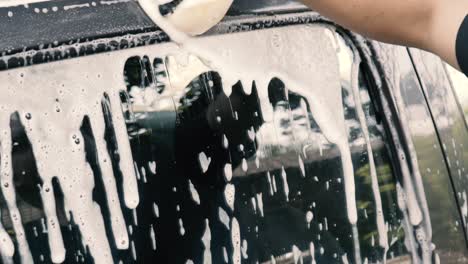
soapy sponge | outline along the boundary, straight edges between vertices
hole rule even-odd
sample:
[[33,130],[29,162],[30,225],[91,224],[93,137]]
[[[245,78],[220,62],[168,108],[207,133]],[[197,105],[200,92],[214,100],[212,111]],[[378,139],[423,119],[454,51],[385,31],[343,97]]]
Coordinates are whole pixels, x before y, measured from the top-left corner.
[[158,5],[158,9],[162,15],[166,17],[169,22],[178,30],[192,36],[203,34],[219,22],[224,17],[232,3],[234,0],[174,0],[170,1],[164,0],[155,0],[152,4]]

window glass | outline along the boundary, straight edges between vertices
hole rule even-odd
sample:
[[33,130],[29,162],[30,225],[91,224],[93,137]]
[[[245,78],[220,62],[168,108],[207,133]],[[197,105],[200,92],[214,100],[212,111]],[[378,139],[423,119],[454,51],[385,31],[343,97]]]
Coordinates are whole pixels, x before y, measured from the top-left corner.
[[[464,116],[455,97],[443,64],[440,58],[430,53],[414,49],[408,49],[413,61],[408,58],[408,50],[400,48],[399,55],[399,65],[408,64],[407,70],[399,71],[405,76],[401,84],[401,90],[404,102],[407,109],[408,122],[415,124],[411,129],[427,200],[432,227],[432,242],[435,246],[435,253],[447,263],[466,263],[466,236],[466,216],[464,207],[466,203],[466,179],[465,175],[467,131]],[[415,69],[419,75],[419,81],[415,75]]]
[[[267,51],[276,60],[293,68],[285,70],[293,74],[306,70],[316,82],[310,87],[296,87],[283,78],[271,78],[264,87],[259,80],[238,82],[231,87],[222,74],[211,69],[199,57],[178,52],[174,46],[152,47],[138,56],[127,56],[121,73],[127,87],[120,95],[137,175],[140,203],[136,210],[122,209],[130,240],[128,249],[118,249],[114,242],[109,244],[115,262],[134,263],[293,263],[315,261],[319,263],[374,263],[389,260],[406,262],[410,260],[405,244],[413,236],[405,232],[406,218],[399,208],[398,188],[386,145],[383,128],[368,91],[371,84],[364,70],[359,70],[358,57],[342,37],[326,26],[310,25],[218,36],[202,40],[227,50],[231,42],[255,39],[251,45],[269,44]],[[48,243],[49,233],[45,224],[46,218],[37,187],[41,183],[31,145],[20,117],[15,112],[10,118],[13,141],[13,166],[18,206],[22,216],[27,240],[34,260],[48,262],[55,251]],[[84,223],[65,212],[64,196],[58,183],[54,182],[58,219],[66,248],[66,262],[77,261],[92,263],[94,259],[80,229]],[[103,215],[105,233],[111,242],[114,238],[106,194],[98,160],[95,132],[88,117],[84,119],[80,128],[86,156],[95,185],[92,200]],[[102,103],[106,128],[105,138],[115,174],[120,198],[124,188],[120,184],[126,176],[120,174],[118,164],[121,154],[116,147],[116,134],[120,132],[113,128],[112,103],[108,96],[104,96]],[[322,102],[333,122],[343,119],[343,140],[318,125],[323,115],[316,107],[316,98],[326,98],[322,94],[335,94],[330,101]],[[3,198],[0,202],[3,227],[15,238],[10,215]],[[350,224],[352,201],[357,205],[357,224]],[[344,191],[350,180],[354,181],[355,194]],[[224,54],[228,57],[244,56],[250,51],[243,49],[243,53]],[[252,63],[258,63],[254,53],[249,58]],[[19,262],[20,256],[16,253],[13,260]],[[7,263],[13,259],[3,258]]]
[[[306,263],[314,259],[319,263],[366,262],[383,261],[385,255],[388,260],[411,261],[405,245],[405,225],[404,216],[398,206],[395,176],[384,141],[382,124],[378,120],[368,92],[369,83],[364,71],[359,71],[359,76],[352,76],[352,68],[356,67],[354,53],[340,36],[332,31],[325,31],[322,37],[330,39],[338,55],[343,110],[356,183],[356,198],[358,209],[358,223],[355,231],[348,220],[342,163],[337,145],[328,141],[315,120],[307,95],[288,89],[287,82],[273,77],[268,86],[268,102],[263,102],[259,95],[261,88],[253,84],[251,93],[246,95],[244,84],[240,82],[233,86],[229,96],[224,93],[222,76],[211,71],[200,75],[190,82],[164,111],[149,113],[134,113],[139,130],[150,130],[146,125],[153,118],[151,136],[139,135],[134,144],[134,149],[145,150],[145,141],[152,145],[152,156],[158,165],[157,182],[146,184],[148,207],[155,203],[161,215],[153,224],[157,231],[158,251],[147,253],[149,257],[164,260],[175,258],[178,263],[187,259],[200,260],[206,257],[206,245],[199,239],[206,236],[209,228],[211,240],[209,247],[213,263],[231,262],[238,242],[243,262],[291,262],[301,259]],[[173,86],[182,81],[184,73],[172,65],[174,57],[160,58],[161,68],[165,68]],[[369,149],[363,133],[352,88],[353,82],[357,83],[365,125],[369,134]],[[129,97],[133,109],[141,108],[136,97],[143,89],[129,83]],[[378,188],[374,190],[368,149],[372,150]],[[261,107],[267,103],[273,110],[273,120],[266,122]],[[151,161],[147,153],[140,156],[139,166]],[[383,225],[379,228],[377,222],[378,209],[381,211]],[[195,58],[192,71],[203,71]],[[192,202],[195,189],[200,204]],[[232,235],[238,227],[240,239]],[[227,192],[234,196],[226,199]]]
[[450,65],[446,64],[446,68],[452,82],[452,85],[455,91],[456,96],[464,114],[466,122],[468,123],[468,78],[462,73],[450,66]]
[[395,85],[393,90],[400,103],[400,115],[406,117],[408,126],[406,131],[411,137],[415,151],[412,158],[417,158],[414,164],[418,165],[419,173],[415,172],[414,183],[424,186],[415,190],[419,192],[423,189],[427,207],[428,216],[423,221],[427,223],[415,227],[416,232],[422,226],[430,224],[425,233],[430,235],[430,240],[433,251],[433,260],[449,263],[466,263],[466,247],[464,235],[464,229],[461,221],[457,198],[462,198],[456,193],[457,181],[462,179],[462,177],[451,175],[449,169],[447,161],[452,159],[449,152],[445,152],[450,148],[459,149],[456,133],[464,131],[462,119],[449,89],[444,69],[441,67],[440,58],[418,50],[409,49],[402,47],[381,44],[386,53],[394,54],[395,61],[387,64],[397,74],[399,82]]
[[[376,98],[371,99],[369,90],[372,83],[363,65],[359,65],[359,57],[340,36],[337,40],[340,47],[339,52],[343,97],[343,103],[349,134],[349,142],[353,152],[356,183],[356,196],[360,213],[359,217],[358,226],[362,260],[371,263],[376,263],[385,260],[400,262],[410,262],[411,258],[404,241],[409,241],[413,239],[406,229],[407,217],[401,210],[402,203],[397,199],[402,187],[397,187],[397,179],[389,155],[388,145],[385,141],[385,135],[381,117],[375,107]],[[353,76],[353,71],[359,72],[357,76]],[[359,87],[353,87],[353,83]]]

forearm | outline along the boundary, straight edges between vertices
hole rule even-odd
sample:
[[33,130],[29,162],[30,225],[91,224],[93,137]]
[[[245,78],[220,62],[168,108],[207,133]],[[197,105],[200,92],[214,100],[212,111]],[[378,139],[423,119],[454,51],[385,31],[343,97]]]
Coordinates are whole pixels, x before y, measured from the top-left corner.
[[358,32],[371,38],[386,42],[411,46],[420,46],[421,38],[424,38],[425,29],[430,23],[431,15],[433,11],[435,0],[301,0],[307,5],[340,24],[354,31]]
[[307,5],[340,24],[352,30],[369,37],[380,41],[425,49],[438,55],[453,66],[459,68],[456,57],[455,46],[458,31],[461,24],[468,12],[468,0],[463,0],[301,0]]

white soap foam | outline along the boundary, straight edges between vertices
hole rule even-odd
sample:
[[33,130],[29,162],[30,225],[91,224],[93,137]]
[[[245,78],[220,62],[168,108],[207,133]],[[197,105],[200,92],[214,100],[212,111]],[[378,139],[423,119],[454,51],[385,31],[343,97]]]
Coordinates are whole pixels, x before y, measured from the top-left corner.
[[[338,78],[338,68],[328,66],[327,71],[317,68],[320,61],[332,62],[327,65],[338,65],[336,50],[332,48],[331,40],[323,37],[324,32],[307,31],[293,36],[274,35],[261,46],[260,43],[266,41],[259,35],[251,35],[244,43],[258,42],[259,49],[247,49],[242,45],[233,48],[214,44],[209,48],[200,44],[199,39],[193,39],[177,29],[168,21],[162,17],[157,6],[150,0],[139,0],[140,4],[149,17],[175,41],[188,51],[204,59],[209,66],[220,73],[225,87],[231,87],[240,80],[244,85],[245,93],[250,94],[251,89],[250,84],[255,80],[259,88],[259,97],[267,99],[266,88],[270,80],[274,77],[280,78],[286,85],[288,89],[303,95],[310,103],[314,117],[322,131],[330,142],[337,144],[341,154],[345,183],[345,189],[349,222],[354,225],[357,221],[357,212],[355,196],[354,173],[344,120],[344,111],[342,105],[341,87]],[[304,50],[303,43],[313,43],[321,48],[321,52],[315,53],[311,52],[303,53],[298,51]],[[267,116],[271,115],[272,108],[268,104],[268,100],[261,100],[262,112]],[[320,92],[315,91],[313,87],[321,87]],[[321,81],[319,77],[327,78],[327,82]],[[241,34],[236,34],[232,37],[239,38]],[[233,52],[237,48],[242,52]],[[310,74],[314,72],[320,72],[321,74]],[[289,27],[290,32],[296,31]],[[318,37],[313,33],[319,33]],[[253,62],[250,58],[256,58]],[[237,39],[234,43],[239,43]]]
[[155,161],[151,161],[149,162],[148,163],[149,167],[151,172],[153,173],[151,174],[156,174],[156,163]]
[[211,246],[211,231],[209,225],[209,220],[207,219],[205,219],[205,231],[201,239],[204,246],[203,263],[204,264],[210,264],[212,263]]
[[196,204],[200,205],[200,198],[198,192],[195,187],[189,179],[189,188],[191,195],[192,199]]
[[258,205],[258,209],[261,217],[264,217],[263,204],[263,195],[262,193],[258,193],[257,195],[256,193],[256,200]]
[[180,30],[191,35],[198,35],[204,33],[219,22],[224,16],[234,0],[183,0],[169,16],[168,18],[171,23]]
[[226,203],[232,211],[234,211],[235,193],[235,186],[232,184],[228,184],[225,186],[224,195],[225,201]]
[[153,226],[154,225],[150,225],[150,236],[152,248],[155,252],[157,248],[156,239],[155,230]]
[[303,161],[300,155],[298,157],[300,172],[301,170],[301,174],[304,178],[306,176],[305,171],[305,166]]
[[365,114],[362,104],[361,95],[359,89],[359,76],[360,66],[361,60],[357,57],[353,59],[354,62],[351,69],[351,76],[352,84],[351,86],[357,113],[360,124],[364,137],[366,143],[368,159],[370,171],[371,181],[376,213],[376,218],[377,228],[379,236],[379,245],[386,250],[388,249],[388,236],[387,231],[385,227],[385,222],[378,180],[377,173],[372,146]]
[[272,197],[274,193],[274,192],[272,184],[272,179],[270,174],[271,173],[267,171],[266,176],[269,188],[269,192]]
[[[4,257],[8,258],[13,257],[15,251],[13,242],[1,223],[0,221],[0,255],[2,258]],[[0,213],[0,220],[1,218],[1,211]]]
[[225,163],[224,170],[224,176],[227,182],[230,182],[232,178],[232,165],[228,163],[226,165]]
[[232,263],[236,264],[240,264],[241,262],[241,242],[240,229],[239,224],[236,218],[233,218],[231,224],[231,239],[232,243],[233,251],[231,258],[232,259]]
[[251,197],[251,202],[255,215],[257,212],[256,200],[255,197]]
[[[56,178],[64,194],[64,204],[67,212],[71,212],[79,227],[83,238],[83,244],[88,245],[95,260],[104,263],[112,263],[109,245],[104,229],[104,223],[99,206],[92,199],[92,192],[94,188],[94,177],[90,166],[85,159],[84,142],[79,128],[85,115],[89,117],[96,144],[96,149],[109,210],[111,225],[117,248],[122,249],[128,248],[129,242],[111,163],[104,135],[105,130],[104,117],[101,105],[104,93],[108,94],[120,159],[118,166],[123,176],[124,201],[128,208],[135,208],[139,202],[135,172],[125,123],[120,106],[119,87],[124,88],[124,79],[120,73],[126,60],[122,59],[117,67],[111,66],[106,67],[91,57],[92,63],[75,60],[46,64],[20,69],[11,70],[0,75],[1,82],[9,85],[2,92],[0,118],[0,126],[2,146],[2,190],[11,214],[16,217],[13,221],[18,242],[20,254],[27,264],[31,258],[16,204],[14,188],[8,188],[4,186],[13,186],[11,165],[10,114],[18,112],[32,146],[39,174],[44,183],[40,194],[45,205],[46,223],[49,233],[52,261],[61,263],[65,254],[56,211],[51,179]],[[116,63],[109,61],[109,66]]]
[[313,219],[313,213],[311,211],[307,211],[306,215],[306,219],[307,227],[310,228],[310,224]]
[[310,242],[309,247],[309,251],[311,258],[311,264],[316,264],[315,257],[315,247],[313,242]]
[[[292,250],[293,256],[294,264],[299,264],[299,262],[301,258],[302,253],[300,249],[295,245],[292,246]],[[302,264],[302,261],[301,262]]]
[[248,255],[247,252],[248,248],[248,244],[247,240],[243,239],[242,242],[241,250],[242,252],[242,256],[244,259],[248,259]]
[[198,156],[200,166],[203,173],[206,173],[208,169],[211,162],[211,157],[207,157],[207,156],[204,152],[200,152]]
[[159,208],[157,204],[155,203],[153,203],[153,212],[155,217],[158,218],[159,218]]
[[281,170],[281,175],[283,184],[283,188],[286,199],[286,201],[289,201],[289,187],[288,183],[287,174],[283,166]]
[[[342,146],[340,149],[342,153],[342,161],[344,163],[346,191],[348,214],[351,223],[355,219],[354,185],[351,160],[343,157],[350,155],[348,146],[344,144],[342,137],[345,133],[344,128],[344,122],[339,121],[344,118],[334,118],[333,113],[324,102],[337,102],[341,105],[341,90],[338,82],[329,76],[318,76],[310,73],[315,66],[310,62],[321,61],[320,58],[312,58],[307,53],[294,55],[292,59],[281,54],[289,55],[288,50],[299,50],[293,48],[297,43],[287,43],[291,39],[301,39],[298,43],[307,42],[313,42],[324,46],[320,48],[323,50],[322,54],[328,61],[333,60],[333,56],[328,56],[327,49],[327,43],[323,43],[323,37],[318,29],[310,26],[305,27],[293,27],[287,33],[276,34],[281,38],[282,34],[291,35],[273,43],[267,42],[267,46],[270,45],[278,56],[280,54],[285,57],[277,62],[268,57],[274,57],[266,50],[267,56],[258,53],[261,62],[252,66],[253,72],[243,77],[245,66],[251,64],[246,62],[251,62],[250,58],[252,54],[248,54],[239,58],[229,58],[229,54],[224,53],[227,57],[222,58],[220,61],[228,61],[225,63],[216,63],[215,56],[200,56],[215,70],[220,71],[223,77],[226,76],[226,83],[231,85],[238,80],[242,79],[244,83],[252,83],[246,80],[252,80],[259,76],[265,76],[257,72],[265,72],[265,65],[272,68],[267,76],[258,81],[259,87],[266,87],[269,81],[273,76],[279,77],[286,82],[291,90],[299,91],[305,94],[311,104],[314,115],[319,125],[330,141]],[[78,103],[73,103],[73,100],[69,100],[73,106],[77,106],[77,111],[81,112],[81,117],[77,114],[73,119],[73,127],[69,129],[65,129],[66,133],[60,137],[54,135],[46,137],[52,147],[63,146],[62,150],[68,153],[71,149],[84,151],[73,145],[75,142],[67,142],[70,135],[76,134],[81,138],[77,129],[84,114],[88,115],[92,121],[93,129],[97,138],[102,138],[98,135],[103,135],[98,127],[103,127],[102,114],[98,108],[90,106],[90,101],[94,104],[100,103],[100,99],[103,91],[108,92],[111,100],[112,109],[121,159],[120,165],[124,176],[124,198],[126,205],[130,208],[134,208],[138,203],[138,195],[136,185],[135,174],[131,161],[131,154],[128,140],[126,137],[125,123],[119,106],[120,102],[118,95],[118,90],[114,90],[104,87],[122,87],[123,82],[121,74],[124,60],[115,63],[115,57],[111,58],[106,58],[109,62],[107,67],[97,69],[93,67],[92,59],[82,60],[83,63],[77,60],[70,60],[66,62],[61,62],[63,70],[58,70],[51,66],[56,64],[39,65],[26,70],[35,72],[29,76],[42,76],[37,83],[32,81],[33,77],[28,81],[29,85],[24,85],[19,87],[28,92],[23,96],[19,96],[16,88],[14,93],[11,88],[8,93],[12,95],[8,98],[33,98],[30,96],[35,94],[32,88],[40,85],[43,87],[52,87],[52,91],[58,85],[54,83],[44,83],[44,80],[60,80],[65,78],[66,87],[71,89],[65,89],[70,94],[77,94],[81,87],[93,87],[86,90],[86,96],[75,96],[80,105],[82,106],[78,107]],[[104,224],[100,213],[100,209],[94,204],[91,198],[90,191],[94,185],[94,181],[85,181],[81,179],[78,181],[88,187],[81,192],[84,195],[86,203],[70,194],[70,190],[65,189],[67,208],[73,212],[75,217],[78,215],[86,217],[82,224],[84,227],[80,226],[80,231],[86,233],[84,237],[84,243],[90,246],[91,254],[98,259],[105,263],[111,259],[108,253],[108,242],[104,232],[96,231],[100,228],[102,230]],[[244,53],[243,47],[235,46],[242,40],[234,40],[232,47],[218,47],[219,40],[215,40],[211,38],[190,40],[191,45],[181,45],[190,52],[199,55],[196,51],[199,47],[209,47],[202,50],[201,53],[214,54],[223,54],[219,52],[223,48],[234,51],[230,54],[239,54]],[[85,164],[78,167],[79,173],[73,174],[70,178],[77,179],[79,175],[86,175],[85,179],[91,179],[92,173],[85,163],[83,155],[74,154],[70,155],[73,159],[63,162],[69,164]],[[31,111],[33,116],[31,123],[36,122],[36,125],[31,125],[27,128],[37,128],[46,125],[53,126],[56,124],[63,124],[63,122],[59,122],[58,118],[41,118],[41,121],[34,121],[35,117],[39,116],[45,111]],[[91,76],[96,72],[102,72],[106,74],[105,82],[92,77],[90,81],[82,80],[82,76]],[[108,179],[104,181],[106,186],[106,194],[111,195],[115,186],[109,183],[112,181]],[[320,83],[321,90],[330,91],[335,91],[334,94],[323,94],[313,90],[316,83]],[[33,131],[30,136],[33,144],[33,149],[37,149],[41,144],[37,142],[38,137]],[[46,110],[48,106],[47,103],[39,103],[30,104]],[[181,39],[185,41],[187,38],[183,34],[179,39],[177,33],[171,35],[176,41]],[[116,227],[114,233],[121,237],[127,234]],[[24,101],[23,104],[11,107],[9,110],[24,109]],[[128,238],[121,241],[121,248],[128,247]],[[67,179],[59,175],[60,184],[66,185]],[[3,83],[12,83],[6,75],[2,75]],[[48,164],[46,159],[43,157],[38,159],[38,163]],[[262,107],[267,113],[270,106],[262,104]],[[166,47],[170,47],[174,51],[178,50],[175,46],[168,44]],[[265,98],[265,94],[261,94],[262,102],[266,102]],[[114,221],[116,226],[124,226],[120,222]],[[3,128],[8,118],[3,117]],[[306,62],[302,68],[297,69],[304,61]],[[329,74],[336,76],[332,68]],[[105,56],[92,56],[101,59],[105,58]],[[36,98],[43,98],[48,96],[41,95]],[[105,245],[98,250],[97,245]],[[8,102],[9,107],[16,103]],[[99,147],[102,153],[105,147]],[[95,65],[102,66],[102,63],[95,63]],[[129,52],[123,52],[119,54],[129,54]],[[16,69],[11,73],[19,73]],[[276,187],[275,182],[273,179],[273,187]],[[309,72],[305,78],[304,72]],[[114,214],[113,219],[119,219]],[[206,49],[214,52],[202,51]],[[257,54],[258,50],[254,50],[254,54]],[[101,142],[100,146],[103,146],[105,142]],[[69,110],[73,107],[64,107]],[[100,220],[95,221],[97,217],[102,219]],[[61,140],[56,140],[53,138],[61,138]],[[159,51],[164,50],[161,46]],[[247,86],[247,92],[249,92],[249,87]],[[70,76],[75,73],[77,76]],[[290,65],[293,61],[295,65]],[[242,63],[244,67],[239,67]],[[35,150],[35,154],[40,151]],[[99,155],[101,160],[103,155]],[[21,113],[24,117],[25,112]],[[232,63],[232,66],[226,66]],[[231,78],[229,76],[238,76]],[[315,85],[306,85],[311,83]],[[304,87],[302,90],[298,87]],[[337,120],[335,123],[331,120]],[[135,49],[133,52],[138,53]],[[51,98],[55,97],[54,93]],[[279,42],[280,46],[276,46]],[[57,130],[65,130],[61,128]],[[344,149],[348,149],[347,153]],[[286,49],[289,46],[293,47]],[[38,75],[36,71],[40,72]]]
[[226,212],[223,208],[219,207],[218,210],[218,215],[219,219],[221,222],[227,229],[228,231],[230,228],[230,218]]

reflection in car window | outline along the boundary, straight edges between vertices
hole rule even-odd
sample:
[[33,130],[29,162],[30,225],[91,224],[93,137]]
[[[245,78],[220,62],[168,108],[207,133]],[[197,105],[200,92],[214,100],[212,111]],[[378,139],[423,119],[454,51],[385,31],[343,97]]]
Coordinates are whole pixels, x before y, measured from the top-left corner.
[[[128,250],[111,249],[115,262],[164,263],[281,263],[313,262],[321,263],[403,261],[410,261],[405,243],[413,238],[405,230],[406,223],[397,196],[399,190],[384,139],[384,133],[368,92],[370,84],[365,71],[359,71],[358,57],[342,37],[327,29],[311,32],[329,40],[313,44],[335,43],[333,47],[320,47],[336,50],[337,58],[329,58],[329,67],[317,68],[323,71],[339,66],[341,85],[342,104],[330,108],[337,111],[343,109],[349,148],[354,169],[358,220],[355,226],[350,225],[347,210],[342,152],[337,145],[330,142],[314,119],[316,112],[304,91],[291,91],[284,80],[273,78],[266,87],[257,87],[255,83],[236,83],[229,94],[221,75],[211,70],[196,56],[178,57],[164,54],[159,57],[137,56],[128,58],[123,73],[127,88],[120,96],[131,144],[139,185],[140,204],[136,210],[125,209],[124,214],[131,242]],[[12,115],[11,122],[14,140],[18,145],[13,148],[13,159],[19,206],[34,261],[49,260],[51,252],[47,244],[48,236],[41,204],[35,189],[39,182],[30,143],[18,116]],[[67,249],[66,259],[92,263],[94,259],[82,242],[78,225],[68,221],[63,205],[59,203],[58,217]],[[85,119],[81,127],[88,161],[95,175],[96,187],[93,192],[93,201],[101,205],[107,202],[100,173],[89,120]],[[106,119],[106,139],[112,160],[120,160],[111,123],[109,98],[102,101]],[[4,200],[0,202],[5,230],[13,230]],[[267,120],[264,105],[272,109],[271,120]],[[313,65],[327,66],[327,61],[310,61]],[[103,206],[102,213],[105,219],[109,219],[109,210]],[[105,225],[106,236],[113,237],[111,227]],[[266,91],[268,97],[260,99],[259,93]],[[57,201],[63,202],[63,195],[59,192]],[[122,182],[121,175],[116,172],[117,182]],[[278,30],[274,39],[285,33]],[[320,52],[317,47],[308,52]]]
[[411,235],[405,237],[407,226],[406,217],[402,211],[403,203],[398,199],[401,188],[396,183],[396,177],[389,156],[388,146],[384,141],[384,129],[373,102],[370,97],[369,89],[372,84],[365,71],[359,64],[359,56],[351,50],[351,46],[346,44],[344,38],[337,38],[340,48],[339,52],[343,97],[343,101],[349,134],[350,147],[355,149],[353,153],[356,179],[356,197],[360,211],[358,226],[362,258],[370,263],[374,263],[386,260],[390,262],[410,262],[411,258],[404,242],[413,240]]
[[[408,51],[403,49],[401,52],[402,56],[398,63],[409,65],[406,71],[401,71],[405,81],[401,86],[401,90],[407,110],[410,123],[429,124],[425,126],[420,125],[411,128],[423,181],[432,227],[432,242],[435,246],[436,256],[448,263],[466,263],[467,257],[465,232],[466,222],[466,198],[465,191],[466,187],[465,166],[467,132],[464,116],[451,87],[442,61],[435,55],[419,50],[410,49],[412,61],[408,58]],[[422,93],[414,74],[414,70],[417,70],[424,93]],[[452,85],[461,84],[455,78]],[[420,104],[427,101],[428,104]]]
[[446,64],[446,68],[452,82],[452,85],[455,91],[456,96],[464,114],[466,121],[468,125],[468,78],[462,73],[450,66],[450,65]]
[[[356,196],[359,208],[358,233],[354,233],[347,219],[342,166],[337,146],[328,142],[313,118],[314,114],[305,96],[289,90],[279,78],[273,78],[268,86],[268,99],[274,111],[271,124],[264,121],[257,88],[254,83],[251,94],[245,94],[242,83],[235,84],[229,96],[224,93],[222,77],[215,72],[205,72],[196,78],[175,97],[166,98],[164,110],[147,113],[134,113],[138,132],[152,130],[149,135],[141,134],[133,140],[139,167],[155,160],[157,166],[156,181],[150,181],[143,191],[147,202],[142,208],[157,208],[158,219],[148,221],[148,226],[156,230],[157,252],[148,249],[142,258],[183,262],[188,259],[198,262],[208,257],[215,263],[232,263],[231,254],[251,263],[288,263],[300,260],[307,262],[313,260],[320,263],[356,262],[355,249],[360,250],[361,261],[376,262],[385,259],[410,260],[404,243],[405,239],[403,215],[399,209],[394,175],[383,139],[383,130],[376,117],[367,89],[368,82],[363,71],[356,77],[365,117],[376,171],[384,227],[378,231],[376,202],[373,191],[368,150],[356,109],[352,88],[352,69],[355,55],[341,37],[337,36],[342,85],[343,105],[356,179]],[[129,108],[140,109],[143,102],[136,97],[145,89],[129,81],[127,97],[134,104]],[[172,68],[166,75],[182,83],[171,65],[173,57],[159,59],[164,62],[161,67]],[[237,228],[240,233],[240,240],[232,235]],[[145,71],[142,59],[140,65],[136,71]],[[132,74],[130,65],[126,73],[128,80]],[[139,73],[144,79],[147,73]],[[192,64],[199,65],[194,58]],[[380,236],[386,237],[381,243]],[[143,230],[142,237],[148,235]]]

